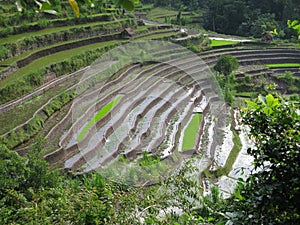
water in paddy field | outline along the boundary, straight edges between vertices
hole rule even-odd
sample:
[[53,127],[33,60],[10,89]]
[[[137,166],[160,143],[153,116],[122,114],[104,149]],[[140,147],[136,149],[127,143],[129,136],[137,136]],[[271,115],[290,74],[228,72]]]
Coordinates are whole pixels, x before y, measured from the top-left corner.
[[230,196],[230,195],[233,191],[237,183],[239,177],[245,180],[253,168],[252,164],[253,162],[253,157],[247,154],[247,149],[251,147],[253,147],[253,143],[249,140],[244,127],[239,134],[240,139],[242,144],[242,148],[237,157],[233,165],[233,167],[228,176],[223,176],[219,179],[218,184],[219,188],[224,191],[224,195],[225,197]]
[[[80,83],[78,101],[73,107],[73,125],[70,131],[62,138],[61,142],[66,151],[77,151],[65,161],[65,167],[85,171],[98,170],[113,179],[131,183],[154,182],[181,166],[183,162],[197,152],[199,160],[194,164],[203,170],[214,165],[224,166],[232,148],[232,140],[233,136],[227,122],[230,115],[219,92],[211,71],[198,56],[181,47],[171,43],[162,43],[158,41],[149,41],[152,43],[137,44],[129,47],[123,46],[119,49],[114,50],[103,60],[98,60],[83,77],[84,81]],[[194,113],[201,113],[203,121],[196,134],[195,144],[198,148],[185,151],[181,149],[186,127]],[[120,100],[89,128],[82,140],[77,137],[103,106],[114,100],[117,96],[121,96]],[[142,49],[144,58],[151,62],[152,66],[143,66],[144,63],[135,64]],[[124,65],[135,68],[130,73],[125,70],[113,79],[109,78]],[[153,164],[142,167],[145,159],[144,151],[148,152]],[[238,168],[243,156],[241,152],[233,168]],[[174,49],[180,51],[180,56],[174,55]],[[135,48],[139,48],[137,55],[133,55]],[[102,65],[106,59],[108,67]],[[133,72],[139,67],[139,73]],[[162,160],[155,161],[156,157]],[[159,55],[159,61],[155,55]]]

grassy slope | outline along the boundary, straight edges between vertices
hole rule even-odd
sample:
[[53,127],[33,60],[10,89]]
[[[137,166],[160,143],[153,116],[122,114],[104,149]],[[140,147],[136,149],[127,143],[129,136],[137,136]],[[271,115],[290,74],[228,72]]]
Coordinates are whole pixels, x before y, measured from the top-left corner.
[[[27,101],[22,104],[20,104],[13,108],[1,113],[0,120],[0,135],[5,133],[11,130],[18,125],[23,123],[32,117],[33,114],[41,107],[48,102],[49,99],[63,92],[63,91],[77,83],[79,78],[74,77],[76,78],[69,79],[62,85],[57,85],[52,87],[52,88],[45,92]],[[9,119],[11,118],[15,118],[13,120]],[[7,121],[11,121],[8,124]]]
[[199,129],[199,125],[201,121],[202,117],[202,114],[198,113],[196,114],[194,114],[190,122],[185,130],[184,135],[182,146],[182,150],[186,150],[191,149],[194,147],[194,143],[196,138],[196,135]]
[[28,32],[20,34],[12,35],[8,37],[2,38],[0,40],[0,44],[17,42],[19,40],[23,39],[27,37],[44,35],[48,34],[55,33],[62,31],[70,30],[74,28],[79,28],[90,27],[102,24],[107,25],[113,24],[119,21],[125,20],[127,19],[120,19],[117,21],[109,21],[95,22],[84,24],[75,25],[58,27],[49,28],[37,31],[32,32]]
[[104,42],[88,45],[73,49],[64,51],[49,55],[45,57],[40,58],[34,61],[28,65],[20,69],[16,72],[8,76],[7,78],[0,81],[0,88],[3,88],[4,86],[9,84],[14,81],[21,78],[26,74],[34,72],[39,69],[51,64],[55,63],[60,62],[73,56],[78,55],[86,51],[92,50],[110,45],[121,41],[119,40],[114,40],[112,41]]
[[[179,11],[172,10],[164,8],[153,8],[147,15],[148,19],[162,23],[165,23],[165,17],[168,17],[172,19],[175,19],[179,12]],[[181,12],[181,16],[188,16],[192,13],[188,12]]]

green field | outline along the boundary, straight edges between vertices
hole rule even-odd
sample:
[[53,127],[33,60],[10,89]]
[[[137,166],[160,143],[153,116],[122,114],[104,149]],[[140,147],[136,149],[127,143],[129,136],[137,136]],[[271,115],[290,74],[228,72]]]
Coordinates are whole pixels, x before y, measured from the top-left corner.
[[[72,86],[78,82],[78,78],[74,77],[69,79],[65,82],[63,86],[59,85],[56,85],[52,87],[48,91],[44,92],[28,101],[24,102],[25,103],[20,104],[13,108],[3,112],[1,112],[0,123],[2,125],[0,128],[0,134],[3,134],[11,130],[15,127],[23,123],[31,118],[34,113],[38,110],[45,104],[53,97],[60,94],[61,93],[68,88]],[[15,118],[12,121],[11,118]],[[11,121],[8,124],[7,121]]]
[[267,67],[272,68],[288,67],[299,67],[300,69],[300,63],[286,63],[282,64],[266,64]]
[[112,41],[102,42],[83,46],[76,48],[56,53],[37,59],[31,63],[24,67],[20,68],[17,72],[13,73],[5,79],[1,80],[0,83],[0,88],[2,88],[14,81],[21,78],[26,75],[26,74],[35,72],[39,69],[51,64],[57,63],[76,55],[78,55],[84,52],[111,45],[118,43],[120,43],[124,40],[114,40]]
[[122,96],[118,96],[112,101],[100,109],[96,115],[89,121],[78,136],[77,139],[78,142],[82,140],[88,131],[92,126],[106,115],[113,107],[114,106],[120,101],[121,97]]
[[220,46],[229,45],[233,45],[238,43],[237,41],[221,40],[209,40],[211,41],[210,45],[211,47]]
[[19,34],[13,35],[7,36],[9,37],[0,38],[0,44],[3,44],[14,43],[18,41],[27,37],[38,36],[44,35],[61,32],[62,31],[69,31],[75,28],[95,27],[98,25],[105,25],[109,27],[111,24],[115,24],[127,20],[127,18],[123,19],[119,19],[118,21],[112,20],[114,21],[110,21],[90,22],[92,23],[74,25],[57,27],[52,27],[45,29],[31,32],[27,32]]
[[[178,16],[179,11],[167,9],[165,8],[157,7],[159,8],[153,8],[147,15],[148,19],[162,23],[165,23],[165,19],[166,17],[169,18],[176,19],[177,14]],[[191,12],[181,12],[181,16],[186,17],[191,15]]]
[[197,131],[198,133],[200,123],[202,119],[202,114],[198,113],[194,114],[190,122],[185,130],[184,135],[182,146],[182,150],[188,150],[193,148],[196,137]]

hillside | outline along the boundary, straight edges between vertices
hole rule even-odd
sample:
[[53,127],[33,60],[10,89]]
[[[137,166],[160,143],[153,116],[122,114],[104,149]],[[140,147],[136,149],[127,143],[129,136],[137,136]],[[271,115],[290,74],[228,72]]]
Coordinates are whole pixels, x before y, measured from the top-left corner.
[[[24,4],[23,12],[18,12],[10,0],[1,4],[0,46],[0,130],[2,185],[0,196],[2,213],[0,220],[3,224],[27,224],[33,221],[60,224],[174,224],[222,224],[235,220],[236,206],[246,198],[252,199],[251,194],[234,189],[243,186],[240,180],[246,181],[259,157],[247,150],[257,146],[264,147],[262,142],[249,138],[258,134],[244,125],[260,127],[256,123],[268,121],[272,129],[266,134],[277,140],[272,133],[279,127],[289,127],[288,137],[294,137],[295,142],[287,142],[291,148],[299,148],[297,128],[300,87],[300,49],[294,37],[297,32],[278,22],[287,18],[279,9],[265,7],[260,15],[252,15],[252,20],[263,20],[266,13],[273,12],[277,23],[276,27],[267,27],[264,32],[283,29],[286,35],[272,35],[272,39],[265,39],[264,35],[233,33],[234,23],[230,28],[214,22],[215,27],[209,27],[207,21],[212,12],[221,17],[226,17],[220,9],[208,8],[200,10],[202,6],[195,2],[176,1],[172,7],[169,2],[145,1],[135,5],[135,12],[126,11],[110,1],[104,1],[94,6],[79,3],[80,14],[66,2],[51,1],[51,9],[61,13],[55,16],[44,11],[32,12],[28,3]],[[296,224],[300,217],[296,207],[278,214],[278,220]],[[223,56],[229,56],[237,62],[236,67],[227,73],[217,66]],[[256,109],[258,117],[267,114],[256,122],[253,118],[245,119],[245,100],[252,105],[258,104]],[[272,124],[285,109],[284,105],[289,105],[292,117]],[[299,158],[299,151],[284,150],[288,154],[293,151],[293,160]],[[259,107],[262,98],[269,109],[265,111]],[[212,5],[216,1],[204,1],[203,6]],[[293,190],[292,199],[297,199],[297,191]],[[248,6],[255,7],[254,1],[247,1]],[[276,103],[269,107],[271,95]],[[131,9],[131,5],[122,2],[123,7]],[[226,207],[234,211],[227,214]],[[286,214],[296,216],[292,220]],[[259,213],[255,217],[249,224],[259,217]],[[257,225],[265,219],[259,218]],[[289,19],[296,19],[293,13]],[[292,0],[289,7],[295,6]]]

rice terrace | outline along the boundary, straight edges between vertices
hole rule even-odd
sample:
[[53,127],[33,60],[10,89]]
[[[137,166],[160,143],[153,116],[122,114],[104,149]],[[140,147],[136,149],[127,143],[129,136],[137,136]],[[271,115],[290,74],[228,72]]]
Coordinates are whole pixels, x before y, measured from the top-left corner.
[[[251,1],[241,3],[242,9],[233,12],[236,22],[224,11],[212,5],[217,1],[167,1],[163,3],[155,0],[93,1],[39,1],[35,3],[7,0],[0,3],[0,153],[1,189],[0,217],[1,224],[29,224],[33,223],[58,224],[298,224],[300,216],[298,208],[289,208],[282,202],[282,208],[278,205],[269,211],[263,196],[274,202],[280,185],[273,185],[276,175],[270,175],[270,182],[259,186],[260,174],[287,165],[285,159],[295,162],[293,173],[299,173],[299,132],[300,52],[298,35],[300,35],[299,14],[276,12],[281,7],[268,9]],[[251,26],[247,27],[246,18],[236,12],[242,10],[246,14],[247,7],[254,10]],[[296,175],[286,179],[293,183],[290,188],[296,187],[299,182]],[[230,9],[237,7],[233,1],[219,1]],[[275,149],[280,146],[279,154],[262,153],[271,147]],[[292,194],[284,198],[297,199],[300,193],[294,188]],[[299,5],[291,1],[291,5],[300,12]],[[282,113],[279,104],[291,111]],[[261,14],[253,9],[261,6]],[[279,155],[287,156],[281,162]],[[262,206],[262,214],[256,210]],[[258,187],[261,192],[253,192]]]

